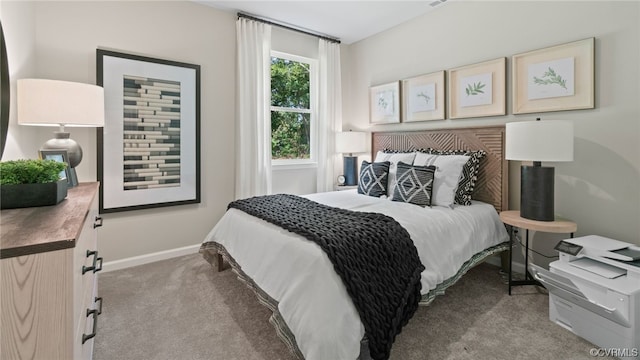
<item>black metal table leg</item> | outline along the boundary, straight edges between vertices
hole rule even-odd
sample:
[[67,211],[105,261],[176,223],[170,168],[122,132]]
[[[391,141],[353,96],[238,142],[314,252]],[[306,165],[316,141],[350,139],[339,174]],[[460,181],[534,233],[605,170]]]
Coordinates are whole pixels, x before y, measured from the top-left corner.
[[510,232],[510,253],[509,276],[509,295],[511,295],[511,287],[515,286],[528,285],[535,285],[542,286],[542,284],[533,278],[529,272],[528,267],[528,259],[529,237],[529,231],[527,228],[525,233],[526,237],[525,242],[525,278],[524,280],[512,280],[512,249],[513,225]]

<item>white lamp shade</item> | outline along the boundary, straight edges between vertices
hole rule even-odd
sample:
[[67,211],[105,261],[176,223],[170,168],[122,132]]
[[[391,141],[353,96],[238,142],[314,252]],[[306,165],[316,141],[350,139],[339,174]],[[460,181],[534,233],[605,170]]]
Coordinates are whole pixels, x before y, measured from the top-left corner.
[[367,133],[363,132],[347,131],[349,132],[341,132],[336,134],[336,152],[341,153],[361,153],[367,151]]
[[64,81],[40,79],[19,79],[17,83],[17,116],[19,124],[24,125],[57,126],[61,125],[70,126],[77,126],[100,127],[104,126],[104,93],[103,88],[95,85]]
[[573,146],[574,142],[573,129],[573,123],[568,121],[550,120],[540,121],[512,122],[506,124],[506,151],[505,158],[508,160],[535,161],[541,162],[546,161],[557,162],[573,160]]

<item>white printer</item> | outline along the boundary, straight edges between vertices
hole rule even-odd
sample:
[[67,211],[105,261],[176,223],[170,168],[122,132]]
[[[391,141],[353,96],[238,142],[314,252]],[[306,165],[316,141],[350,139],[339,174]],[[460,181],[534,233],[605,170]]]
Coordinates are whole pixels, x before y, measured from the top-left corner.
[[562,240],[556,247],[559,252],[559,259],[549,264],[549,271],[532,264],[530,269],[534,277],[549,290],[549,312],[550,320],[603,349],[616,349],[612,355],[625,359],[640,359],[640,247],[627,243],[595,235]]

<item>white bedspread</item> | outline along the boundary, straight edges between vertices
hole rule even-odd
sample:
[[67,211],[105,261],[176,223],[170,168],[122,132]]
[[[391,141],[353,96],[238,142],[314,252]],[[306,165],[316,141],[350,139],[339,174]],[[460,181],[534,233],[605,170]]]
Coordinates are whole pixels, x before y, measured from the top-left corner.
[[[224,246],[246,274],[264,291],[277,301],[280,313],[295,337],[299,348],[307,360],[345,359],[356,359],[360,351],[360,342],[364,334],[364,328],[343,284],[326,255],[316,244],[271,224],[236,209],[229,209],[203,242],[214,241]],[[409,233],[416,246],[420,259],[426,268],[422,274],[422,294],[426,294],[438,284],[455,275],[461,266],[475,254],[489,247],[508,241],[508,235],[494,208],[488,204],[477,202],[470,206],[441,207],[423,208],[415,205],[360,195],[354,190],[312,194],[304,197],[327,205],[359,211],[383,213],[396,219]]]

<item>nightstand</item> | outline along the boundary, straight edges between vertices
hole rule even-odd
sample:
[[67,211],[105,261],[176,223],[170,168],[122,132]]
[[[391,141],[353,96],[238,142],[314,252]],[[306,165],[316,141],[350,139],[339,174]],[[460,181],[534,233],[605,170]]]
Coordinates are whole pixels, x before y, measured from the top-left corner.
[[335,190],[338,191],[349,190],[353,189],[357,189],[359,187],[356,185],[337,185],[336,187],[335,185]]
[[[500,218],[502,222],[509,226],[510,251],[509,254],[509,295],[511,295],[511,289],[513,286],[530,285],[535,285],[542,286],[539,282],[532,277],[528,269],[528,252],[529,230],[553,233],[569,233],[572,239],[576,230],[577,232],[577,224],[571,221],[563,219],[557,219],[553,221],[540,221],[527,219],[520,216],[520,210],[500,211]],[[514,226],[526,230],[525,243],[525,280],[512,280],[512,250],[514,234]]]

